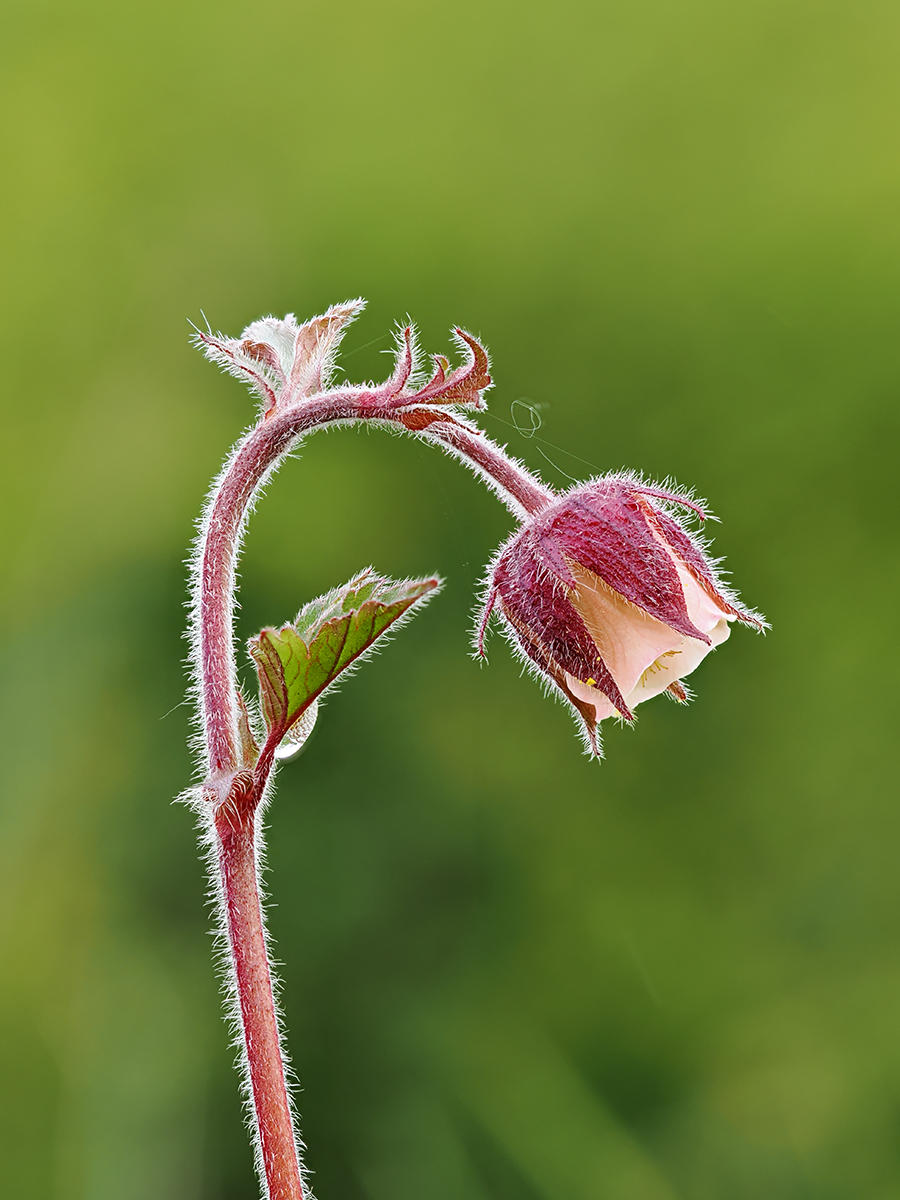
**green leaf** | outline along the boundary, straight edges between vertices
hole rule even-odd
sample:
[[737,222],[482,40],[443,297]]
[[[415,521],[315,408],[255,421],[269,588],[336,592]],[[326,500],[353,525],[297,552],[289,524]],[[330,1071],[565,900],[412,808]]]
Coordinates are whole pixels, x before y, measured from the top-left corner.
[[262,711],[270,736],[284,737],[316,699],[336,682],[340,674],[366,654],[395,623],[426,601],[439,585],[437,578],[395,581],[379,576],[369,568],[344,585],[305,605],[294,622],[279,629],[265,629],[247,643],[256,665],[259,679]]

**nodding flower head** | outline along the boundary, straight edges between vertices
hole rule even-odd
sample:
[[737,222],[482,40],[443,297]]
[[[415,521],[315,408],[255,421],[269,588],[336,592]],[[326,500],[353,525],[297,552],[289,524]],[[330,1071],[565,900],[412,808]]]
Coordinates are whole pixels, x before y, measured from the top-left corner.
[[363,310],[366,301],[358,299],[331,307],[321,315],[299,326],[293,314],[288,314],[282,319],[268,316],[251,323],[237,339],[198,330],[196,341],[210,359],[250,386],[260,398],[266,412],[325,390],[329,385],[335,357],[346,328]]
[[690,697],[682,681],[730,634],[729,621],[737,620],[760,630],[767,626],[761,616],[741,606],[717,573],[716,564],[676,516],[678,506],[706,516],[693,499],[624,475],[608,475],[577,486],[529,519],[497,554],[488,579],[486,600],[477,635],[477,648],[482,655],[484,634],[492,611],[499,613],[512,642],[541,678],[558,689],[582,719],[590,752],[600,755],[596,723],[615,714],[631,722],[636,705],[664,691],[680,702]]

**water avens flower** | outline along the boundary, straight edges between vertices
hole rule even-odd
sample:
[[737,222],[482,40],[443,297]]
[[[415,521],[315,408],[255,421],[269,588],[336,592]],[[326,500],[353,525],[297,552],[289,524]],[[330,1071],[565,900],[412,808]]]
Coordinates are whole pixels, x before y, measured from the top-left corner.
[[682,703],[690,697],[683,681],[713,649],[729,637],[731,620],[763,629],[763,618],[740,604],[704,548],[676,514],[685,509],[705,520],[706,514],[691,496],[647,484],[635,477],[611,475],[580,484],[529,518],[500,550],[491,568],[477,638],[477,650],[483,655],[484,635],[492,612],[499,614],[513,645],[543,680],[556,689],[580,716],[590,752],[599,754],[597,722],[614,715],[633,722],[636,705],[665,691]]
[[[234,627],[237,564],[246,521],[267,480],[297,445],[316,430],[358,423],[411,435],[461,460],[494,491],[521,525],[493,562],[479,635],[479,648],[492,611],[499,613],[514,644],[545,681],[555,687],[580,715],[591,751],[598,753],[597,722],[615,713],[630,721],[637,704],[663,690],[682,700],[688,696],[682,681],[727,634],[733,619],[762,628],[762,618],[742,607],[717,574],[715,565],[676,514],[685,509],[704,515],[692,498],[621,475],[592,480],[560,496],[484,434],[469,415],[483,409],[491,380],[489,355],[477,339],[458,327],[451,335],[463,361],[456,367],[438,353],[426,370],[412,325],[399,329],[392,376],[378,384],[333,381],[334,358],[343,333],[364,305],[355,299],[300,325],[292,315],[255,320],[238,338],[198,331],[197,342],[209,358],[248,384],[261,404],[258,420],[235,445],[210,492],[192,561],[191,663],[198,710],[200,784],[186,795],[197,811],[208,858],[227,968],[224,974],[245,1077],[261,1184],[266,1200],[311,1200],[288,1084],[259,884],[263,813],[272,796],[274,771],[303,748],[323,699],[439,589],[438,577],[390,581],[370,568],[302,607],[294,620],[251,637],[248,648],[257,672],[259,695],[249,693],[239,679]],[[370,721],[384,724],[384,713],[372,712]],[[377,519],[377,505],[360,520]]]

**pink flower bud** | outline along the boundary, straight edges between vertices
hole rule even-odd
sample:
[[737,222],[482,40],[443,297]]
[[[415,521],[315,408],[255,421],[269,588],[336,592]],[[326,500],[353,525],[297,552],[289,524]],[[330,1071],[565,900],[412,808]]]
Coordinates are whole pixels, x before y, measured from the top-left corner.
[[689,698],[682,681],[730,633],[729,622],[735,619],[761,630],[767,627],[761,616],[741,606],[716,572],[716,564],[675,515],[675,506],[690,509],[705,519],[705,512],[691,499],[627,476],[611,475],[580,484],[530,518],[500,550],[491,569],[477,641],[480,654],[488,619],[496,608],[513,643],[543,680],[554,685],[582,718],[590,752],[599,754],[596,723],[615,714],[631,722],[636,705],[665,691],[681,702]]

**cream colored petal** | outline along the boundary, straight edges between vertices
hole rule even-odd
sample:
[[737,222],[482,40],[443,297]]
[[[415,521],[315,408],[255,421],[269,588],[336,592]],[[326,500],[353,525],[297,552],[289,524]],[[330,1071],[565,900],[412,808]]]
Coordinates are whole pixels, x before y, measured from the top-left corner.
[[708,594],[673,554],[672,557],[681,583],[689,618],[694,626],[704,633],[709,634],[723,618],[728,616]]
[[570,599],[587,627],[602,659],[625,697],[635,688],[645,671],[664,654],[680,648],[684,636],[645,613],[608,586],[596,575],[577,563],[569,563],[578,587]]
[[[685,636],[631,604],[594,574],[579,564],[569,563],[578,588],[570,597],[630,709],[664,691],[671,683],[690,674],[714,647],[728,638],[730,631],[727,616],[673,554],[673,562],[681,582],[689,618],[698,629],[709,637],[712,645]],[[566,675],[567,684],[574,695],[595,707],[598,721],[616,715],[616,709],[604,694],[588,684]]]
[[714,627],[706,630],[713,646],[707,645],[694,638],[681,637],[679,645],[660,657],[642,674],[635,687],[624,696],[630,709],[662,692],[675,680],[684,678],[694,671],[715,646],[726,640],[730,633],[730,628],[726,619],[722,616]]
[[579,699],[594,706],[596,710],[596,720],[600,721],[608,717],[617,715],[617,711],[605,695],[596,689],[578,680],[566,673],[566,682],[571,692]]

